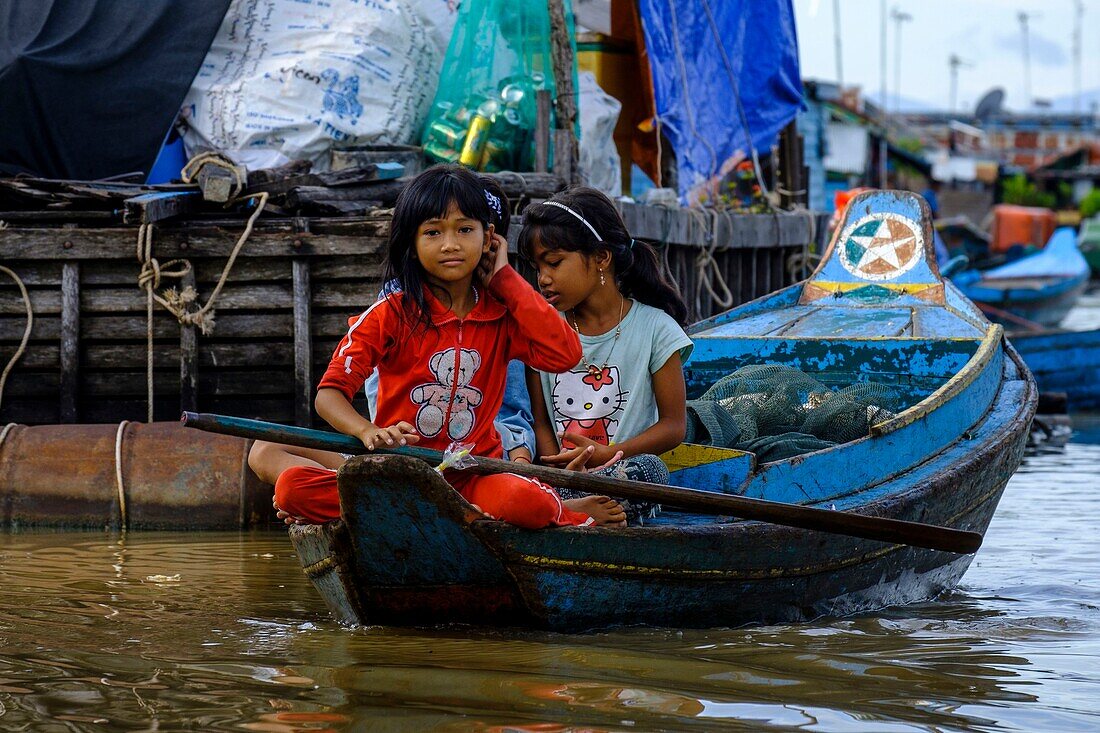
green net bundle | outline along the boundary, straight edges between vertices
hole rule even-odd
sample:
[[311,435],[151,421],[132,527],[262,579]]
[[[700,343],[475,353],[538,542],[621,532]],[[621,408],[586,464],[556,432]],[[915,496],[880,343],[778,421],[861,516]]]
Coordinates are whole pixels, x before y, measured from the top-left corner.
[[852,441],[869,434],[870,426],[888,419],[906,407],[901,401],[896,390],[887,385],[871,382],[859,383],[835,391],[803,372],[784,365],[764,364],[743,367],[719,380],[698,399],[687,402],[688,426],[685,442],[705,444],[754,452],[760,462],[774,461]]

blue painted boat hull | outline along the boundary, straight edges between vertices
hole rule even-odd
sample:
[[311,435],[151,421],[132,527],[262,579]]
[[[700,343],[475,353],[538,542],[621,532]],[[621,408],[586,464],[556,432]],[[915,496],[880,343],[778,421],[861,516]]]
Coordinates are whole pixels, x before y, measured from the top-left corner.
[[[339,479],[345,515],[343,522],[291,530],[307,573],[318,583],[318,567],[341,576],[322,593],[339,620],[356,624],[432,625],[442,623],[521,626],[574,631],[620,625],[706,627],[807,620],[824,615],[846,615],[933,598],[957,583],[973,557],[726,518],[715,523],[673,527],[613,529],[591,528],[533,531],[479,518],[441,478],[421,462],[401,457],[359,456],[341,469]],[[910,473],[868,488],[881,498],[862,504],[858,496],[833,502],[840,509],[985,532],[1007,481],[1021,461],[1035,400],[1035,387],[1022,363],[1012,358],[1003,361],[1003,377],[992,406],[970,435]]]
[[1054,331],[1012,334],[1011,340],[1035,377],[1039,390],[1045,392],[1062,392],[1067,395],[1069,406],[1071,410],[1085,410],[1100,407],[1100,328],[1089,331]]
[[[667,511],[649,526],[625,528],[575,527],[533,531],[482,518],[427,465],[405,457],[363,456],[352,459],[338,472],[343,521],[322,527],[291,528],[301,562],[337,618],[352,623],[518,625],[572,631],[618,625],[726,626],[862,612],[934,597],[959,581],[972,557],[727,517],[707,517]],[[985,532],[1009,477],[1020,463],[1038,395],[1032,375],[1001,332],[937,272],[927,204],[907,192],[875,192],[855,198],[818,271],[807,281],[699,323],[691,330],[696,346],[685,369],[690,391],[697,392],[734,370],[763,362],[797,368],[831,389],[868,382],[890,386],[907,406],[876,420],[862,437],[782,460],[736,462],[736,470],[718,475],[699,469],[678,475],[692,488]]]

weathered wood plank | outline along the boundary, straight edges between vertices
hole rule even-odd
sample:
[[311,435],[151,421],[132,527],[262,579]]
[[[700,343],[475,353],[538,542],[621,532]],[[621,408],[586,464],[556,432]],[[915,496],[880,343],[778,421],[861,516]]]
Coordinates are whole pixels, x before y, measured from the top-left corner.
[[[247,342],[235,340],[218,343],[203,339],[197,353],[197,373],[209,369],[294,369],[293,354],[282,340]],[[80,351],[81,364],[86,369],[109,370],[141,370],[145,365],[144,343],[134,340],[129,343],[90,343],[84,338]],[[19,364],[26,370],[49,370],[57,368],[60,350],[58,343],[42,343],[28,349]],[[155,363],[163,367],[180,362],[182,352],[179,343],[156,343]],[[326,361],[328,340],[334,347],[340,337],[326,339]]]
[[[267,370],[263,372],[243,371],[201,372],[199,380],[199,387],[203,395],[222,396],[270,395],[279,394],[288,401],[293,391],[293,374],[289,371]],[[124,372],[113,370],[100,372],[87,371],[82,382],[85,394],[106,397],[126,396],[136,398],[146,394],[146,376],[144,372]],[[154,386],[157,399],[170,395],[172,412],[178,404],[179,373],[177,368],[154,370]]]
[[311,307],[312,297],[309,260],[297,257],[293,262],[294,340],[294,362],[295,384],[294,401],[295,423],[301,426],[312,425],[312,396],[314,387],[312,373]]
[[[0,258],[14,260],[134,259],[137,229],[31,229],[8,227],[0,238]],[[380,255],[386,247],[386,240],[379,235],[331,234],[321,232],[265,231],[258,226],[240,252],[241,257],[329,256],[338,255]],[[159,229],[155,232],[153,254],[162,261],[174,258],[228,257],[241,230],[235,226],[222,229],[204,228]]]
[[[313,280],[319,282],[332,279],[355,279],[376,280],[381,278],[383,269],[382,257],[378,255],[313,256],[310,267]],[[126,259],[81,260],[81,283],[86,286],[119,285],[136,285],[139,266],[131,253]],[[241,257],[235,262],[229,282],[246,283],[253,281],[290,280],[292,276],[291,260],[284,257]],[[51,286],[60,288],[63,260],[19,260],[11,264],[20,274],[21,279],[29,287]],[[225,258],[191,258],[199,288],[213,288],[220,276],[225,264]],[[0,283],[0,293],[18,291],[10,280]]]
[[57,400],[39,399],[27,396],[6,396],[0,409],[0,424],[15,423],[30,425],[43,424],[56,424],[60,422],[60,415]]
[[813,229],[813,222],[810,214],[793,213],[724,215],[713,216],[709,213],[690,209],[676,209],[617,202],[628,229],[637,238],[697,247],[706,242],[708,229],[713,230],[720,249],[798,245],[808,242]]
[[142,194],[125,200],[123,219],[124,223],[149,224],[192,213],[197,210],[202,200],[201,196],[191,191],[177,191],[173,192],[159,192]]
[[[293,337],[293,315],[288,311],[273,313],[248,313],[218,312],[216,329],[212,336],[203,339],[204,344],[221,342],[234,343],[241,339],[261,339],[275,342],[282,341],[285,352],[285,342]],[[130,341],[137,342],[145,338],[145,321],[143,317],[120,315],[84,314],[81,321],[82,343]],[[327,353],[347,330],[349,317],[357,312],[353,309],[342,309],[331,312],[319,312],[315,307],[312,317],[311,329],[315,338],[319,338]],[[33,348],[53,342],[54,349],[61,334],[61,315],[43,316],[36,314],[31,342]],[[0,355],[6,349],[14,350],[22,337],[26,319],[16,316],[0,316]],[[163,316],[154,318],[154,337],[159,340],[172,339],[178,335],[178,323],[169,314],[162,312]],[[56,357],[52,363],[56,367]]]
[[[62,261],[54,261],[39,262],[33,261],[20,261],[3,259],[4,264],[18,272],[21,279],[28,288],[43,286],[60,287],[62,280]],[[6,297],[9,292],[20,298],[18,289],[10,279],[6,278],[0,282],[0,298]],[[2,243],[4,234],[0,234],[0,243]]]
[[61,291],[62,305],[59,361],[60,365],[59,409],[61,422],[66,423],[75,423],[79,421],[77,406],[79,374],[80,297],[80,264],[76,262],[66,262],[63,266]]
[[[216,304],[217,312],[238,309],[252,309],[293,308],[293,289],[291,283],[276,283],[240,285],[233,283],[232,278],[222,291]],[[313,294],[314,307],[344,308],[350,314],[364,309],[376,300],[379,284],[374,280],[351,282],[330,282]],[[82,288],[80,295],[82,313],[144,312],[146,296],[136,286],[132,288]],[[61,294],[59,290],[35,290],[29,292],[35,314],[57,314],[61,312]],[[0,298],[0,316],[24,312],[23,302]],[[157,305],[154,314],[167,313]]]

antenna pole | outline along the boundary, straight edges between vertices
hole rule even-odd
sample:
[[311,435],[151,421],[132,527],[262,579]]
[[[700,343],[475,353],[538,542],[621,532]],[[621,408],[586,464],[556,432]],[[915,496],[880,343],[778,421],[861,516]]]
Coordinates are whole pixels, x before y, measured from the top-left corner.
[[892,10],[891,17],[895,22],[896,27],[895,34],[895,114],[899,114],[900,110],[901,86],[900,87],[901,73],[901,34],[902,24],[912,20],[912,15],[901,11],[895,6]]
[[1028,23],[1030,16],[1028,13],[1022,11],[1018,13],[1018,19],[1020,23],[1022,32],[1024,73],[1024,93],[1026,109],[1032,108],[1031,83],[1030,61],[1029,46]]
[[880,39],[880,102],[883,115],[885,118],[887,107],[887,17],[886,0],[880,0],[880,16],[881,20]]
[[840,4],[840,0],[833,0],[833,7],[834,32],[835,54],[835,60],[838,86],[843,87],[843,73],[842,52],[841,29]]
[[1074,111],[1080,114],[1082,105],[1081,83],[1082,79],[1082,19],[1084,12],[1084,5],[1082,0],[1075,0],[1075,15],[1073,37],[1073,46],[1072,50],[1074,70]]

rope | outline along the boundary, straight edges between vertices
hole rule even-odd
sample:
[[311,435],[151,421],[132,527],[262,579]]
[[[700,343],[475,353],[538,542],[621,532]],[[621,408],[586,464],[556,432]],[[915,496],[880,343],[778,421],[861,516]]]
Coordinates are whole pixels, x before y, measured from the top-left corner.
[[18,423],[8,423],[0,432],[0,447],[1,449],[8,435],[17,424]]
[[119,425],[116,433],[115,448],[115,462],[117,491],[120,513],[120,526],[124,531],[128,525],[128,519],[123,478],[121,449],[125,428],[129,425],[129,421],[123,420]]
[[19,289],[26,308],[26,324],[20,344],[15,353],[0,375],[0,403],[2,405],[3,393],[7,378],[17,362],[25,352],[33,326],[33,309],[26,286],[16,273],[7,267],[0,265],[0,270],[13,279]]
[[[701,301],[703,290],[707,292],[713,301],[722,309],[728,309],[734,304],[735,298],[729,287],[714,255],[719,245],[716,235],[719,212],[712,208],[705,209],[706,213],[698,209],[692,208],[687,210],[694,216],[709,216],[710,222],[703,218],[703,225],[708,246],[702,247],[694,260],[697,274],[696,295],[696,310],[702,312]],[[722,212],[728,219],[730,213]]]
[[179,292],[174,288],[158,293],[162,278],[182,278],[192,271],[192,264],[184,259],[174,259],[162,265],[152,256],[154,224],[144,224],[139,227],[137,241],[136,252],[141,268],[138,278],[138,287],[147,291],[147,415],[149,423],[153,421],[153,302],[157,302],[176,317],[180,324],[197,326],[204,335],[211,333],[215,325],[214,305],[231,271],[237,257],[252,232],[255,222],[264,209],[268,199],[268,192],[261,192],[255,198],[256,206],[231,252],[216,285],[207,302],[194,312],[189,309],[189,305],[197,301],[198,293],[191,285]]
[[660,115],[655,113],[654,117],[656,134],[657,176],[656,184],[658,188],[663,187],[663,170],[662,151],[661,128],[662,123]]
[[798,281],[806,278],[815,269],[822,259],[821,253],[811,253],[807,251],[800,251],[793,253],[788,257],[786,267],[788,275],[792,281]]
[[183,183],[191,183],[205,165],[212,165],[226,170],[234,177],[233,185],[228,200],[225,205],[227,209],[246,187],[246,181],[242,168],[236,165],[228,158],[222,154],[214,152],[205,152],[197,155],[189,160],[181,171],[181,179]]

